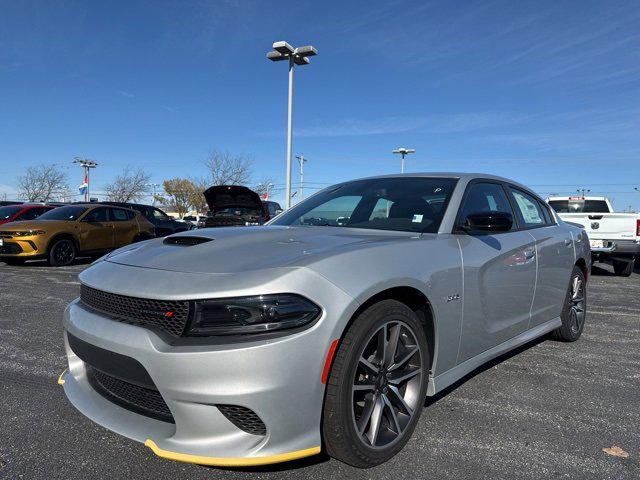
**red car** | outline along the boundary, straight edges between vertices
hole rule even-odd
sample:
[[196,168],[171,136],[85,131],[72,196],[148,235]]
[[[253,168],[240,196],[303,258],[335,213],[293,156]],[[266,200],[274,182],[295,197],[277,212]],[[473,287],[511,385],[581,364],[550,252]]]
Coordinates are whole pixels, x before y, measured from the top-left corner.
[[27,220],[31,220],[36,218],[45,212],[54,208],[56,206],[37,204],[18,204],[16,205],[11,205],[0,207],[0,225],[10,222]]

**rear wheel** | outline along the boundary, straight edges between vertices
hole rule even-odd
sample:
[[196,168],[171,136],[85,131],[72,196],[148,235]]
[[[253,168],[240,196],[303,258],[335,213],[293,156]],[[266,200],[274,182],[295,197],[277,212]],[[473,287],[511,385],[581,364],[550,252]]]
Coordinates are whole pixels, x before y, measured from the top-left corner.
[[71,264],[75,260],[76,254],[76,249],[72,240],[65,238],[54,241],[54,242],[50,248],[48,258],[50,266],[66,266]]
[[570,342],[576,341],[580,337],[583,330],[586,316],[587,302],[585,277],[583,272],[578,266],[574,266],[561,317],[562,325],[553,332],[553,336],[558,340]]
[[629,260],[615,260],[612,262],[615,274],[619,276],[628,277],[633,273],[635,262],[633,258]]
[[346,333],[337,352],[328,382],[323,415],[323,436],[326,449],[329,455],[353,466],[364,468],[375,466],[388,460],[402,449],[412,434],[421,413],[426,393],[430,354],[423,326],[412,310],[402,303],[392,300],[386,300],[373,305],[358,316]]

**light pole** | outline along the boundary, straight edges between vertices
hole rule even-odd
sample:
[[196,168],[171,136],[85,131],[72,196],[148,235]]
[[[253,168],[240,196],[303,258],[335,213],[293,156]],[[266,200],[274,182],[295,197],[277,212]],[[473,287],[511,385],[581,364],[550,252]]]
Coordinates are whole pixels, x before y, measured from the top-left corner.
[[152,188],[152,205],[155,206],[156,198],[156,189],[160,187],[161,186],[160,184],[151,183],[146,185],[146,186]]
[[289,60],[288,112],[287,156],[286,177],[286,193],[285,208],[288,209],[291,205],[291,184],[292,162],[292,125],[293,103],[293,81],[294,65],[303,66],[309,64],[309,57],[317,54],[317,50],[312,46],[305,46],[297,48],[293,47],[285,41],[280,41],[273,43],[274,50],[267,53],[267,58],[273,61],[278,61]]
[[391,153],[397,154],[401,154],[402,158],[401,171],[402,174],[404,174],[405,168],[405,156],[409,154],[415,153],[415,149],[408,149],[404,147],[400,147],[400,148],[393,150],[393,152]]
[[74,163],[78,164],[83,167],[84,175],[84,179],[83,183],[79,189],[80,194],[84,193],[85,202],[89,202],[89,170],[98,166],[98,165],[95,161],[78,157],[74,157]]
[[297,155],[296,158],[298,159],[300,167],[300,200],[301,202],[304,198],[304,163],[309,160],[308,159],[301,155]]
[[586,189],[582,188],[584,189],[577,189],[577,192],[581,194],[582,197],[586,196],[586,194],[590,193],[591,190],[590,189]]

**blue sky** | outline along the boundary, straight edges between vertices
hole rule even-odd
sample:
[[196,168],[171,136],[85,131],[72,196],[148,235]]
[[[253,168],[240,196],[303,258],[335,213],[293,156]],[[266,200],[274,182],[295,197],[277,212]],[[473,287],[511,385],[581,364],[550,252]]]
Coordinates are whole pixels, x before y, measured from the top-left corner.
[[640,181],[640,1],[486,1],[282,2],[276,10],[273,2],[231,1],[0,1],[0,191],[13,195],[17,177],[28,164],[57,163],[68,168],[73,191],[82,180],[80,169],[70,163],[75,155],[90,157],[99,162],[91,187],[97,191],[125,166],[142,166],[158,184],[167,177],[204,175],[202,161],[212,149],[230,150],[252,157],[255,181],[269,176],[284,184],[287,73],[285,65],[270,62],[264,57],[272,42],[284,39],[295,45],[312,43],[320,51],[311,64],[295,71],[294,151],[310,158],[304,169],[310,187],[358,177],[399,171],[400,163],[390,152],[399,145],[417,149],[407,162],[408,171],[454,170],[487,172],[503,175],[533,186],[539,193],[572,192],[579,187],[612,196],[617,209],[640,208],[640,194],[633,191]]

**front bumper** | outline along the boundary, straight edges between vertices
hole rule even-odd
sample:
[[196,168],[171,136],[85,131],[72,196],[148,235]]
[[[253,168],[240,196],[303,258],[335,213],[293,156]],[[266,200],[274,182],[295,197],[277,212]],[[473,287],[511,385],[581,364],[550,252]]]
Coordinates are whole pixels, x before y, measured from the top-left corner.
[[[320,426],[325,385],[320,380],[331,342],[340,329],[333,320],[349,314],[353,300],[339,289],[329,284],[318,290],[313,300],[330,306],[313,326],[306,330],[274,339],[231,344],[170,346],[152,331],[105,318],[85,308],[77,300],[68,306],[64,314],[65,344],[70,368],[60,379],[67,397],[79,411],[97,423],[120,434],[145,444],[158,455],[175,460],[209,465],[226,466],[258,465],[286,461],[319,453],[321,441]],[[87,366],[69,347],[68,334],[103,349],[133,358],[145,368],[172,413],[175,424],[160,421],[118,406],[105,398],[92,388],[87,375]],[[240,405],[253,410],[266,425],[266,436],[249,434],[231,423],[215,405]]]
[[3,243],[0,247],[0,257],[23,258],[37,258],[46,254],[46,242],[41,235],[34,236],[22,237],[2,237]]

